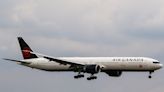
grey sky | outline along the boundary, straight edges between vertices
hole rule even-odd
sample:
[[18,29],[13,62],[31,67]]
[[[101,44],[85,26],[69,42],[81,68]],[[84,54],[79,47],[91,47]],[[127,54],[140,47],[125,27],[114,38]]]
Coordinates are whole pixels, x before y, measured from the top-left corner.
[[[142,56],[155,58],[164,63],[163,55],[164,55],[164,17],[164,0],[0,0],[0,58],[6,57],[10,58],[21,59],[21,55],[16,37],[21,35],[35,51],[53,56]],[[148,73],[125,73],[119,78],[112,78],[102,73],[98,75],[100,77],[96,80],[89,82],[86,79],[74,80],[73,77],[76,73],[66,73],[46,72],[28,68],[17,65],[14,63],[1,60],[0,65],[0,91],[5,92],[43,92],[47,91],[49,92],[53,91],[60,92],[76,92],[74,91],[82,92],[86,91],[97,92],[139,92],[163,92],[164,81],[163,83],[164,72],[163,69],[154,73],[151,80],[147,79]]]

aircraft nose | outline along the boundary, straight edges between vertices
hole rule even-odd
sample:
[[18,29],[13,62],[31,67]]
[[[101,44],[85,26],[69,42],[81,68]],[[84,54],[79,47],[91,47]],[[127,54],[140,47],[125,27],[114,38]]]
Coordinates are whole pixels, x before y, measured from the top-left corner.
[[159,64],[159,67],[162,68],[163,66],[163,64]]

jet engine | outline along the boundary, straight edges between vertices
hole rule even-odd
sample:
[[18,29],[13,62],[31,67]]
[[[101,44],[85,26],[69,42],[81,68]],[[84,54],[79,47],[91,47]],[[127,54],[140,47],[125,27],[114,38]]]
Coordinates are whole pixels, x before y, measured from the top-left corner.
[[92,64],[94,65],[85,65],[83,69],[83,72],[94,74],[99,72],[100,70],[100,66],[98,65]]

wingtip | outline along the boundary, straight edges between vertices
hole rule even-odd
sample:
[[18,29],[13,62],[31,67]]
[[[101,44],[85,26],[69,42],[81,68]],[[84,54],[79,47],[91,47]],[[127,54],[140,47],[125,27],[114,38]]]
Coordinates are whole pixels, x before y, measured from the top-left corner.
[[2,60],[6,60],[6,58],[2,58]]
[[17,37],[18,39],[22,39],[22,37]]
[[1,59],[4,60],[9,60],[11,59],[3,58]]

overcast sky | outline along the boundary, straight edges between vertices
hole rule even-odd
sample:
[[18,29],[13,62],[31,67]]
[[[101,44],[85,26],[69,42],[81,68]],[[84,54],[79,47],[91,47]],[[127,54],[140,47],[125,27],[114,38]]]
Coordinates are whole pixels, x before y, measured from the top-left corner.
[[[4,57],[16,59],[22,59],[21,53],[19,47],[16,37],[22,36],[35,52],[37,52],[53,56],[69,56],[67,57],[76,56],[96,56],[138,56],[155,58],[164,64],[164,0],[0,0],[0,58],[4,58]],[[75,80],[73,77],[76,73],[45,72],[20,66],[12,62],[1,60],[0,65],[0,91],[3,92],[89,92],[87,91],[94,92],[164,92],[164,73],[163,69],[155,72],[152,79],[147,78],[149,73],[125,73],[119,78],[107,77],[109,76],[103,73],[98,74],[98,80],[88,81],[84,78],[84,79]]]

